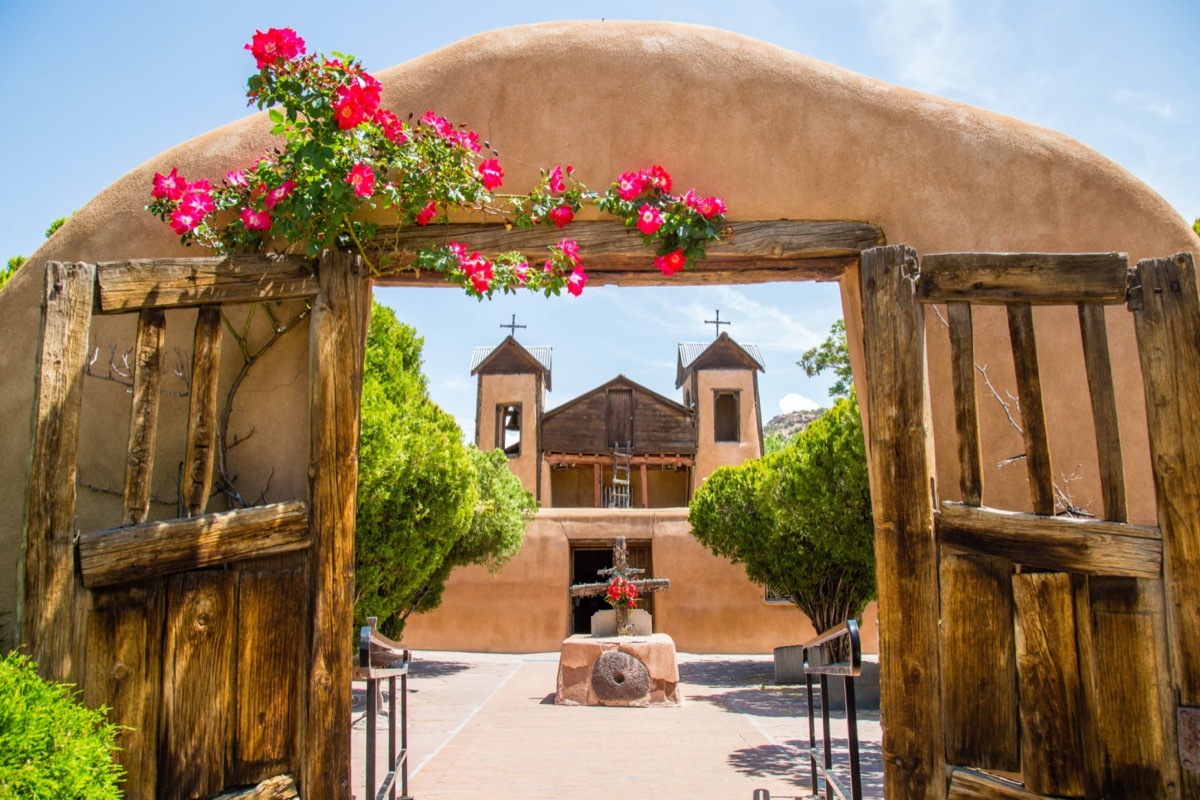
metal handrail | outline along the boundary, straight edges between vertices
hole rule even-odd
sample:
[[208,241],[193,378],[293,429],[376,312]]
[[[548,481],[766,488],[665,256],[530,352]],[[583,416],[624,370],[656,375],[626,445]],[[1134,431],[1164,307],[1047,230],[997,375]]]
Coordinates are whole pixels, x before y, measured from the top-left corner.
[[[354,679],[367,682],[365,788],[367,795],[375,800],[398,800],[396,792],[396,778],[400,779],[400,800],[411,800],[408,789],[407,680],[412,653],[376,631],[377,618],[369,617],[366,625],[360,629],[358,660],[354,670]],[[388,771],[381,785],[376,789],[376,721],[379,699],[379,684],[383,679],[388,682],[389,697],[388,720]],[[396,713],[397,678],[400,679],[400,751],[397,755],[396,740],[397,717]],[[373,666],[380,661],[387,663],[386,667]]]
[[[818,796],[818,776],[825,781],[825,797],[831,800],[835,792],[841,800],[862,800],[862,793],[854,679],[861,673],[862,661],[860,636],[857,621],[848,618],[845,622],[815,637],[802,645],[808,705],[810,771],[812,794]],[[832,762],[829,707],[828,678],[832,675],[843,675],[846,710],[851,784],[849,799],[845,790],[830,773]],[[822,705],[822,764],[818,764],[815,731],[813,685],[813,675],[819,676]],[[849,652],[847,661],[833,662],[831,644],[848,638]]]

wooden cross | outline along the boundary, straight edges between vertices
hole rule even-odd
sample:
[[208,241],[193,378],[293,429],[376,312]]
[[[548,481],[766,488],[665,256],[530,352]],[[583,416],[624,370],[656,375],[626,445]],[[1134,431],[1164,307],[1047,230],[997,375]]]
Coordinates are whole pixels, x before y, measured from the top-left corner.
[[715,313],[716,319],[714,320],[706,320],[704,324],[714,324],[716,331],[715,338],[720,336],[720,326],[723,325],[730,326],[732,322],[720,320],[720,313],[718,308]]
[[502,324],[498,327],[510,329],[510,335],[515,336],[515,330],[519,328],[522,329],[526,329],[527,325],[519,325],[515,323],[515,313],[514,313],[509,324]]
[[[635,576],[645,573],[644,569],[630,567],[628,563],[628,553],[624,536],[620,536],[615,539],[613,547],[613,568],[600,569],[597,573],[610,579],[603,582],[580,584],[573,585],[570,589],[570,596],[575,597],[605,595],[612,578],[620,577],[633,584],[636,588],[640,597],[653,592],[670,588],[670,580],[665,578],[640,579]],[[622,606],[616,606],[618,632],[628,621],[629,608]]]

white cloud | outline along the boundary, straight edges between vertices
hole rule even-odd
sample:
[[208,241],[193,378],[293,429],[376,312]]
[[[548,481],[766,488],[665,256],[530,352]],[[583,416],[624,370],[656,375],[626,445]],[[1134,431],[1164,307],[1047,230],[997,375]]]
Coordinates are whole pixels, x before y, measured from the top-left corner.
[[785,413],[789,413],[797,411],[808,411],[815,410],[821,407],[819,404],[808,398],[794,392],[784,395],[779,402],[779,408]]
[[1163,118],[1168,118],[1174,115],[1172,102],[1159,99],[1148,93],[1122,89],[1115,92],[1113,96],[1118,103],[1134,111],[1151,113]]

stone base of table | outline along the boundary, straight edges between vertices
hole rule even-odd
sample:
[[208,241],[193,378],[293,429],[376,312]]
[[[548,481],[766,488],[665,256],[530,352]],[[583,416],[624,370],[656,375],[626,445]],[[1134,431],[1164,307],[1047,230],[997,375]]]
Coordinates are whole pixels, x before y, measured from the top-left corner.
[[675,645],[669,634],[656,633],[647,636],[596,637],[580,634],[564,640],[560,655],[555,703],[566,705],[622,706],[640,707],[681,705],[682,699],[678,686],[679,677]]

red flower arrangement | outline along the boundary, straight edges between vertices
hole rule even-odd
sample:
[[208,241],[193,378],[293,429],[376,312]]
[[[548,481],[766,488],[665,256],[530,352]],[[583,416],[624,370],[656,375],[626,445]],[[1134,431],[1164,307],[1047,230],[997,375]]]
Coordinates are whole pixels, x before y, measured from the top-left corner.
[[605,598],[608,603],[615,608],[624,607],[631,609],[636,609],[639,595],[637,587],[631,582],[619,576],[613,578],[608,585]]

